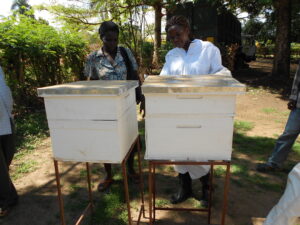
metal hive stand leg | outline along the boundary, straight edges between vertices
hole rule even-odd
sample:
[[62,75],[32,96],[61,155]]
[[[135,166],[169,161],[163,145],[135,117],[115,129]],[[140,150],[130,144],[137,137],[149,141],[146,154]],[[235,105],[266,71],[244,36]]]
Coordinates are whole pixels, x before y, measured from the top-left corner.
[[[60,177],[58,165],[58,161],[55,159],[53,159],[54,163],[55,172],[57,188],[59,205],[61,225],[66,225],[64,211],[64,204],[62,195],[61,190]],[[81,214],[75,223],[75,225],[79,225],[83,220],[89,209],[92,211],[93,209],[93,203],[91,186],[90,171],[89,165],[90,164],[86,163],[87,175],[88,189],[89,199],[89,203],[82,213]]]
[[142,204],[140,210],[137,222],[138,225],[140,222],[141,215],[143,214],[143,215],[145,219],[144,202],[143,183],[142,175],[141,158],[141,152],[139,140],[140,141],[139,135],[135,140],[131,147],[129,151],[122,162],[122,172],[124,179],[124,189],[126,202],[128,214],[128,224],[131,225],[132,225],[131,210],[130,205],[130,201],[128,183],[128,178],[127,174],[126,163],[128,159],[129,156],[133,150],[134,146],[137,145],[138,149],[138,156],[139,172],[140,182],[139,187],[141,196],[141,200]]

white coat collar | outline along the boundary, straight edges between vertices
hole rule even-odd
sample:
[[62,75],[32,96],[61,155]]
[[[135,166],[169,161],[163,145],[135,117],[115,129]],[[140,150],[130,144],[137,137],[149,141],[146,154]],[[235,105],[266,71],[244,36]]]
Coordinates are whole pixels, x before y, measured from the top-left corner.
[[188,51],[186,53],[185,49],[176,47],[174,52],[176,54],[181,54],[185,53],[183,54],[193,55],[201,52],[202,48],[202,41],[198,39],[194,39],[190,44]]

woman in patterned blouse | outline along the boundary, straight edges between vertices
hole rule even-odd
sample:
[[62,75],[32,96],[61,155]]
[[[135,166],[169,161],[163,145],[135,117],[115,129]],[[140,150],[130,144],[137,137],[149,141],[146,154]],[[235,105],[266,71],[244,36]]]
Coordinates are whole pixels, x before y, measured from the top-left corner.
[[[102,40],[103,44],[102,48],[90,54],[87,58],[85,69],[84,73],[88,80],[138,80],[137,68],[138,68],[136,61],[132,53],[128,48],[118,47],[118,43],[119,27],[114,22],[110,21],[105,21],[100,25],[99,30],[100,39]],[[108,189],[113,182],[111,167],[111,164],[105,163],[104,165],[106,173],[106,178],[99,183],[98,187],[98,191],[104,191]],[[139,183],[139,179],[133,167],[134,152],[136,152],[136,146],[134,150],[128,159],[128,170],[129,176],[135,183]],[[137,104],[141,103],[141,109],[144,105],[144,97],[141,93],[139,88],[136,92]]]

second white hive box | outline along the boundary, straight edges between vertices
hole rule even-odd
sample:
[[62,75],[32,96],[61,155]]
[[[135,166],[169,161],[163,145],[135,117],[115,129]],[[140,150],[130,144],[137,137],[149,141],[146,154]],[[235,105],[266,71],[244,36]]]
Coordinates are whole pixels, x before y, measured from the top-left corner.
[[37,89],[40,97],[44,97],[47,117],[52,144],[53,156],[56,160],[67,161],[92,162],[120,163],[124,158],[130,147],[138,134],[138,128],[136,114],[135,93],[135,89],[138,85],[137,81],[82,81],[72,83],[42,88]]
[[236,95],[245,92],[245,86],[233,78],[219,75],[202,75],[200,76],[151,76],[146,79],[142,87],[146,100],[146,107],[147,111],[145,128],[146,132],[146,153],[145,158],[152,160],[199,161],[216,160],[230,160],[232,151],[233,121],[235,110]]

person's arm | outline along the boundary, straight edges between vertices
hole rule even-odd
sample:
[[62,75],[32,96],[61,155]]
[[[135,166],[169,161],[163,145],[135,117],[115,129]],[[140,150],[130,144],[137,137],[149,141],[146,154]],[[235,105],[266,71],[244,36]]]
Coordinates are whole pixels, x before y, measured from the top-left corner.
[[10,89],[7,85],[4,78],[4,73],[0,65],[0,96],[1,94],[0,98],[1,98],[0,100],[4,102],[3,103],[6,109],[10,116],[11,118],[11,115],[13,107],[13,101],[12,94]]
[[138,71],[138,66],[135,58],[133,54],[129,48],[125,48],[126,52],[131,63],[132,67],[133,70]]
[[218,48],[214,46],[213,47],[211,54],[211,69],[210,74],[214,74],[228,76],[232,76],[231,71],[227,69],[227,68],[222,65],[222,61],[220,52]]
[[136,103],[139,104],[140,102],[140,112],[142,115],[142,117],[145,117],[145,110],[146,112],[145,105],[145,96],[143,95],[141,87],[142,83],[140,78],[138,74],[138,66],[136,60],[134,56],[130,50],[131,49],[125,48],[126,50],[127,55],[131,63],[133,75],[135,80],[138,80],[139,84],[139,85],[136,89]]
[[300,77],[300,61],[294,78],[294,79],[292,88],[290,98],[289,96],[289,101],[287,105],[288,107],[288,109],[292,110],[296,108],[297,101],[299,93]]
[[160,73],[160,75],[168,75],[172,74],[170,72],[170,57],[168,52],[167,55],[165,57],[165,62],[162,69]]
[[95,54],[93,53],[89,55],[86,60],[84,68],[84,75],[87,79],[88,81],[93,80],[99,80],[99,78],[97,70],[95,66]]

